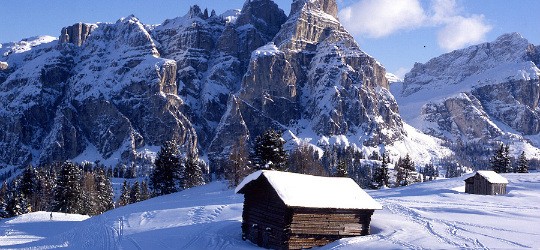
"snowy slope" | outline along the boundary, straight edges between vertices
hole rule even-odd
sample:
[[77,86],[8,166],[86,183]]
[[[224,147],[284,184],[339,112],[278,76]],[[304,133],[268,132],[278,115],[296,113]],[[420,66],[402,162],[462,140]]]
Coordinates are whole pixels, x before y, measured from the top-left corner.
[[[537,137],[540,132],[540,114],[538,110],[540,87],[538,60],[538,50],[518,33],[502,35],[494,41],[473,46],[441,55],[423,64],[417,63],[405,77],[404,81],[393,83],[390,88],[400,108],[400,114],[404,121],[422,132],[456,145],[475,144],[488,148],[502,141],[511,146],[511,154],[517,156],[523,149],[528,157],[537,157],[540,152],[540,142]],[[468,150],[454,146],[453,151]],[[483,152],[467,152],[480,155]],[[478,159],[486,156],[476,155]]]
[[[508,174],[502,175],[509,180],[507,196],[486,196],[463,194],[465,177],[435,181],[402,188],[368,191],[383,206],[383,210],[376,211],[372,219],[372,235],[345,239],[329,244],[321,249],[456,249],[460,248],[487,249],[499,248],[506,249],[535,248],[540,246],[540,173],[525,174]],[[48,213],[34,213],[0,221],[0,240],[2,247],[47,249],[63,246],[74,249],[257,249],[255,245],[241,239],[241,214],[243,197],[235,194],[222,183],[212,183],[204,186],[126,206],[80,222],[75,222],[79,218],[55,213],[53,221],[49,220]],[[119,224],[122,217],[124,228],[122,234]]]

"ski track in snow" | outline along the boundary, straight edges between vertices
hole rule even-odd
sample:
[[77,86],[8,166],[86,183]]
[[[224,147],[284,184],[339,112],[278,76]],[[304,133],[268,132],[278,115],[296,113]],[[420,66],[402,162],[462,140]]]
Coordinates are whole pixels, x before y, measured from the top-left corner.
[[[411,221],[419,225],[424,228],[426,232],[437,238],[438,241],[443,242],[454,247],[461,248],[477,248],[486,249],[486,247],[481,244],[474,239],[458,235],[454,229],[453,231],[451,225],[438,220],[434,220],[423,216],[417,211],[413,209],[400,204],[396,201],[388,200],[385,203],[385,207],[389,209],[392,213],[401,215],[407,220]],[[447,229],[439,232],[434,228],[440,226],[434,224],[439,223],[447,227]],[[450,232],[451,233],[445,236],[445,231],[446,233]]]
[[[498,248],[509,249],[538,248],[540,242],[540,173],[524,175],[514,174],[504,175],[510,179],[509,194],[502,196],[486,196],[465,194],[455,191],[463,182],[463,178],[441,180],[399,188],[371,191],[367,192],[383,205],[383,210],[376,211],[372,219],[372,235],[342,239],[319,248],[336,250],[343,249],[490,249]],[[223,183],[215,182],[204,186],[122,207],[84,221],[62,222],[49,221],[48,213],[40,212],[23,215],[11,220],[0,220],[0,248],[21,249],[46,249],[64,247],[73,249],[258,249],[253,243],[241,240],[242,195],[236,195]],[[120,218],[124,219],[124,232],[120,232]],[[70,217],[58,214],[58,220]],[[60,227],[51,230],[55,222]]]

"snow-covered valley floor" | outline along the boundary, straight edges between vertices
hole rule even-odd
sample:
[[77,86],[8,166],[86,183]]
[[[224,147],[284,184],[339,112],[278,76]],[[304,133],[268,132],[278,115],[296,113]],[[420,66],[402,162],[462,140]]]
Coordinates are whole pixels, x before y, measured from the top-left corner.
[[[322,249],[450,249],[454,248],[483,249],[503,249],[540,248],[540,173],[525,174],[509,174],[503,175],[509,180],[507,196],[488,196],[463,194],[464,177],[417,184],[402,188],[368,191],[383,206],[383,210],[376,211],[372,219],[372,235],[345,239],[326,245]],[[0,220],[0,248],[19,249],[47,249],[65,247],[72,249],[253,249],[257,246],[241,239],[240,225],[243,197],[235,194],[222,183],[216,182],[204,186],[122,207],[88,219],[84,216],[54,213],[51,221],[50,213],[38,212],[7,219]]]

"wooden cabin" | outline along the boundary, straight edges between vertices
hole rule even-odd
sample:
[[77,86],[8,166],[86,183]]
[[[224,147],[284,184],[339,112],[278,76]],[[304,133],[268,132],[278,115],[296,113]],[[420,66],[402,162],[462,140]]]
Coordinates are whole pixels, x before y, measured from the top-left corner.
[[276,171],[260,170],[246,177],[236,189],[237,193],[244,194],[244,201],[242,229],[242,237],[262,247],[276,249],[303,249],[317,246],[321,246],[344,237],[350,237],[370,234],[371,217],[375,210],[382,209],[382,206],[366,193],[350,178],[323,177]]
[[476,174],[464,180],[465,182],[465,192],[470,194],[493,195],[502,195],[506,194],[506,189],[508,182],[508,180],[500,175],[493,171],[477,171]]

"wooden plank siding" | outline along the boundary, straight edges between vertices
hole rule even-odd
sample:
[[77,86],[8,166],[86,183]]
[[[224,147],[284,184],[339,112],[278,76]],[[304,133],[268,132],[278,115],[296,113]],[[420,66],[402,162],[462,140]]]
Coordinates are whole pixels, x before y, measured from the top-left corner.
[[340,238],[364,235],[371,233],[369,225],[374,210],[322,208],[287,207],[265,177],[261,178],[248,184],[244,194],[244,201],[242,229],[243,239],[247,239],[261,247],[276,249],[302,249],[325,245]]
[[288,234],[286,230],[288,224],[290,224],[290,210],[281,200],[276,192],[271,187],[264,178],[262,181],[258,181],[248,184],[252,185],[244,195],[243,221],[242,226],[243,238],[248,240],[262,247],[276,249],[286,249],[286,242],[288,238]]
[[475,176],[470,177],[465,180],[465,192],[470,194],[491,195],[502,195],[506,194],[506,189],[507,183],[491,183],[485,178],[478,174],[473,175]]

